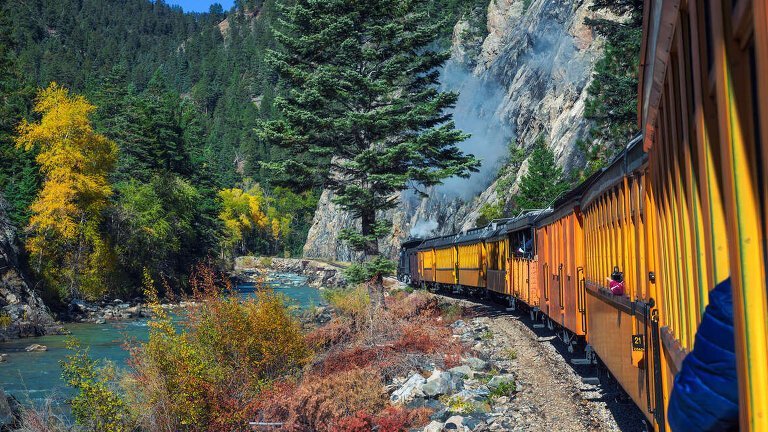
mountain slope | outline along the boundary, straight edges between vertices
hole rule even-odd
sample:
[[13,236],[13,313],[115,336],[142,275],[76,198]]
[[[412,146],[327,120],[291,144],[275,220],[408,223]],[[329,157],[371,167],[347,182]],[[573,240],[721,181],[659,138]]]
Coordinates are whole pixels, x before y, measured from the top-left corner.
[[[526,156],[537,138],[542,137],[549,148],[553,150],[557,161],[569,174],[584,168],[585,158],[576,142],[586,136],[591,124],[583,118],[587,88],[604,43],[584,22],[585,17],[621,20],[607,12],[590,11],[592,0],[492,0],[487,9],[487,36],[479,41],[466,21],[459,22],[454,29],[452,49],[454,61],[468,70],[464,74],[449,70],[445,73],[452,89],[463,91],[455,114],[457,125],[473,134],[473,138],[462,145],[463,149],[484,159],[484,170],[468,180],[450,180],[443,186],[429,191],[429,198],[419,199],[410,192],[401,193],[401,206],[390,214],[395,224],[392,236],[381,243],[382,250],[395,257],[401,240],[413,233],[424,236],[453,232],[475,226],[482,204],[497,202],[500,192],[506,201],[516,190],[516,184],[528,165],[524,161],[519,169],[507,160],[511,149],[521,149]],[[350,260],[356,255],[338,239],[338,232],[354,222],[331,203],[332,195],[326,191],[322,195],[304,250],[306,256]],[[499,192],[496,187],[500,175],[508,187]]]

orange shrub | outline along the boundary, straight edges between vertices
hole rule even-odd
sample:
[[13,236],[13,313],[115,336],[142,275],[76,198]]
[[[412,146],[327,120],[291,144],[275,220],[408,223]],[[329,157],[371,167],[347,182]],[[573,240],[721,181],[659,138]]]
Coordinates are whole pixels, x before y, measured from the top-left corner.
[[426,408],[420,408],[412,410],[401,407],[397,407],[389,406],[375,416],[361,411],[351,416],[343,418],[336,422],[333,428],[333,432],[369,432],[375,428],[379,432],[404,432],[416,427],[422,426],[429,422],[429,417],[433,411]]
[[356,369],[322,376],[315,375],[305,376],[301,384],[295,393],[293,399],[293,415],[289,422],[295,430],[332,431],[337,421],[353,415],[359,412],[379,412],[387,405],[388,400],[379,375],[377,371],[372,369]]
[[370,432],[374,426],[372,416],[362,411],[360,411],[354,415],[340,419],[334,425],[331,430],[334,432]]
[[335,346],[344,345],[352,341],[354,337],[353,324],[350,320],[345,317],[333,317],[331,321],[322,326],[315,329],[308,333],[305,338],[308,345],[314,349],[318,350],[329,349]]
[[390,406],[374,417],[373,421],[378,427],[378,432],[399,432],[422,426],[429,422],[432,410],[426,408],[408,409],[398,406],[399,407]]

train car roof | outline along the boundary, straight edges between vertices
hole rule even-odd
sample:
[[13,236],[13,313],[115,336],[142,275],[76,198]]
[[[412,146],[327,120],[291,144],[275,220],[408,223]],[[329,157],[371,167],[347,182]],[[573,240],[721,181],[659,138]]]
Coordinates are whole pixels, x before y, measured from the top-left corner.
[[483,241],[495,232],[497,228],[495,230],[493,224],[489,224],[489,225],[468,230],[467,231],[458,233],[455,238],[455,244],[459,245],[475,243]]
[[523,229],[527,229],[535,226],[537,220],[552,213],[552,209],[543,209],[539,210],[535,210],[526,212],[505,225],[505,233],[509,234]]
[[[536,226],[536,220],[541,217],[551,213],[551,209],[544,209],[542,210],[534,210],[528,211],[514,218],[503,220],[503,223],[497,223],[495,229],[490,229],[485,239],[487,241],[492,241],[504,238],[511,233]],[[493,228],[493,223],[488,226]]]
[[409,238],[402,242],[401,245],[401,249],[412,249],[417,247],[425,241],[424,239],[420,238]]
[[451,238],[455,236],[453,235],[441,236],[435,237],[424,240],[417,248],[417,250],[425,250],[446,245],[452,243]]

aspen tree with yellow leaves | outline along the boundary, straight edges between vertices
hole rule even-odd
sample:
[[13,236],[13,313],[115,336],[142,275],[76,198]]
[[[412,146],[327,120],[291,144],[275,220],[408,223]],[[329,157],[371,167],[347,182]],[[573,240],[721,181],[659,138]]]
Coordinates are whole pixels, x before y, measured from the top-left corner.
[[83,97],[72,93],[53,82],[47,88],[39,90],[33,111],[41,116],[40,120],[35,122],[22,121],[18,128],[16,146],[27,151],[37,150],[36,161],[44,178],[41,191],[31,206],[32,215],[29,221],[26,246],[30,256],[31,265],[50,287],[57,287],[64,297],[97,297],[107,290],[106,278],[114,265],[114,253],[102,229],[103,215],[113,190],[107,177],[113,169],[117,158],[117,146],[111,141],[94,131],[89,117],[96,108]]
[[293,216],[289,214],[281,214],[271,203],[272,199],[266,197],[260,186],[256,185],[247,190],[238,188],[224,189],[219,192],[222,210],[218,218],[223,222],[224,228],[221,241],[222,249],[222,255],[228,254],[246,253],[250,247],[259,248],[258,243],[262,242],[261,249],[273,245],[275,253],[290,231],[290,226]]

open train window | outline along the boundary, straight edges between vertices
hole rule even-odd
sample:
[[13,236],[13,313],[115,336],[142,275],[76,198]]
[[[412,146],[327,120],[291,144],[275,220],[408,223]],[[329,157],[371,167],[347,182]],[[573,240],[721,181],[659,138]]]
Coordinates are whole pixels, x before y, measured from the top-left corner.
[[528,258],[532,258],[535,253],[534,231],[533,228],[519,231],[510,234],[510,248],[512,256]]

